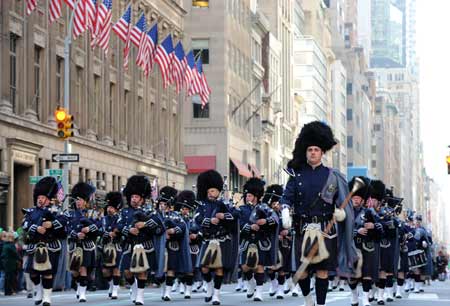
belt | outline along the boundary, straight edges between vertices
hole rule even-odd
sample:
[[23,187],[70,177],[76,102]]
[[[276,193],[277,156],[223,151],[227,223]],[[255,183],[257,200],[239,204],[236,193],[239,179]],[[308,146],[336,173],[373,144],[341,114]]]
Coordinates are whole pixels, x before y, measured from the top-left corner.
[[310,216],[302,216],[301,218],[302,222],[307,223],[319,223],[326,222],[331,220],[333,215],[331,214],[326,214],[328,215]]

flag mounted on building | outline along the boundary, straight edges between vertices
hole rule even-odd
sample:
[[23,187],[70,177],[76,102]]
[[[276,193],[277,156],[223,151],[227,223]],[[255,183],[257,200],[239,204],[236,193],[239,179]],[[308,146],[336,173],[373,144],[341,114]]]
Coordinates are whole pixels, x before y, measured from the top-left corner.
[[129,4],[123,15],[113,27],[112,29],[117,35],[125,44],[125,46],[123,52],[124,61],[123,65],[126,70],[128,67],[128,61],[131,45],[131,4]]
[[145,55],[148,60],[147,63],[146,70],[144,70],[146,76],[150,75],[149,74],[153,69],[153,67],[155,59],[154,60],[158,38],[158,25],[157,23],[153,25],[153,27],[147,32],[148,40],[148,50],[147,50]]
[[163,82],[164,89],[168,87],[169,81],[169,73],[171,69],[172,60],[173,56],[173,43],[171,34],[169,34],[161,43],[157,48],[155,58],[155,62],[159,65]]
[[142,13],[135,26],[132,28],[131,33],[131,40],[135,46],[139,48],[140,46],[140,42],[142,37],[142,33],[145,32],[146,26],[146,22],[145,15],[146,14]]
[[170,82],[176,84],[176,92],[178,95],[180,91],[184,84],[185,65],[183,63],[184,57],[185,59],[185,53],[181,42],[182,41],[178,42],[174,50],[174,55],[172,59],[171,78]]
[[200,96],[202,105],[202,109],[208,103],[211,92],[211,90],[207,82],[206,77],[204,73],[203,68],[201,55],[197,61],[196,67],[197,67],[196,71],[198,80],[200,84],[201,91],[200,92]]
[[87,11],[86,0],[80,0],[76,6],[75,11],[74,9],[73,30],[73,34],[75,40],[78,36],[79,36],[86,31],[88,22],[87,17]]
[[68,5],[71,10],[73,10],[75,5],[74,0],[64,0],[64,2]]
[[27,0],[26,13],[28,17],[36,8],[37,6],[37,0]]
[[49,22],[52,23],[61,17],[62,12],[61,5],[61,0],[50,0],[49,3]]
[[97,10],[97,15],[98,17],[96,21],[96,32],[97,30],[95,44],[105,51],[106,55],[108,53],[110,34],[112,25],[111,21],[112,15],[112,0],[104,0],[99,6]]
[[98,19],[97,8],[97,0],[80,0],[80,2],[85,2],[86,10],[87,18],[86,16],[87,23],[87,27],[89,30],[94,41],[96,35],[95,30],[96,24]]
[[146,23],[145,14],[143,13],[142,12],[141,16],[138,21],[134,27],[132,31],[132,38],[134,34],[135,33],[139,33],[140,37],[139,40],[138,49],[138,53],[136,59],[136,65],[144,70],[145,70],[147,64],[148,58],[146,55],[147,51],[149,48],[149,40],[147,34],[146,36],[147,27]]
[[195,60],[194,55],[192,49],[186,56],[183,62],[185,66],[185,81],[186,89],[188,93],[188,97],[200,93],[200,90],[199,83],[196,82],[195,77],[194,71],[196,70]]
[[57,198],[60,203],[64,201],[65,197],[65,194],[63,186],[60,179],[57,182],[57,195],[56,193]]

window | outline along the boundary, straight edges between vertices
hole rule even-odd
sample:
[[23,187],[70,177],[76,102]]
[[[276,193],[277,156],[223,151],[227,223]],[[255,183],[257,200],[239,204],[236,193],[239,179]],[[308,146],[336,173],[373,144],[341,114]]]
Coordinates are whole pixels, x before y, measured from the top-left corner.
[[199,55],[200,54],[202,61],[203,64],[209,64],[209,40],[207,39],[193,39],[192,42],[192,47],[195,59],[196,58],[197,59]]
[[353,148],[353,137],[351,136],[347,136],[347,147],[349,148]]
[[197,95],[194,95],[192,99],[193,105],[193,117],[196,118],[209,118],[209,104],[211,103],[207,103],[202,109],[202,105],[200,99],[201,98]]
[[116,184],[116,175],[112,175],[112,190],[119,190],[119,189]]
[[372,160],[371,162],[372,168],[376,168],[376,163],[377,165],[376,160]]
[[346,92],[347,90],[347,95],[352,95],[352,83],[347,83],[347,89]]
[[35,110],[38,115],[39,113],[40,94],[41,92],[40,88],[41,84],[41,53],[41,48],[37,46],[35,46],[34,53],[34,95],[32,105],[36,106],[35,107],[34,110]]
[[348,162],[347,165],[347,167],[353,167],[353,162]]
[[378,131],[377,132],[381,130],[381,125],[379,124],[374,124],[374,131]]
[[209,1],[207,0],[201,0],[203,1],[198,0],[194,0],[192,1],[192,5],[193,7],[204,8],[208,8],[209,6]]
[[17,65],[17,41],[18,37],[15,34],[11,33],[10,36],[10,102],[12,106],[13,110],[13,112],[16,112],[16,102],[17,82],[17,69],[16,71]]
[[113,118],[115,102],[115,96],[116,98],[115,91],[115,84],[111,82],[110,84],[109,93],[109,127],[108,127],[112,133]]
[[353,119],[352,117],[353,113],[352,109],[347,109],[347,121],[351,121]]
[[56,99],[58,104],[62,104],[62,85],[63,87],[62,80],[62,76],[63,60],[61,57],[57,57],[56,60]]

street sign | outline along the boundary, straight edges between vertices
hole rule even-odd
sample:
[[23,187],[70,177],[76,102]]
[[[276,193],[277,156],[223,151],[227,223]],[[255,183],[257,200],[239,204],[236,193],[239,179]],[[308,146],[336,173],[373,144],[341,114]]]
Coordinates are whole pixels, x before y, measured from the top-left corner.
[[63,174],[63,169],[45,169],[45,174],[49,176],[62,176]]
[[38,181],[44,177],[45,176],[31,176],[29,177],[30,183],[31,184],[37,184]]
[[68,154],[64,154],[60,153],[62,154],[52,154],[52,162],[66,163],[73,162],[79,162],[79,154],[74,154],[70,153]]

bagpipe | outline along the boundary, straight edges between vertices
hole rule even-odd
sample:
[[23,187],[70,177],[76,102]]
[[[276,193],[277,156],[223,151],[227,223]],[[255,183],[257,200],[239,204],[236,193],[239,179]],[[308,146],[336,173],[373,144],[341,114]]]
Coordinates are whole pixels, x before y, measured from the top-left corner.
[[[364,223],[372,223],[374,224],[379,222],[379,218],[374,208],[365,208],[364,213],[361,217]],[[367,234],[368,235],[364,236],[359,234],[356,235],[359,237],[363,240],[367,239],[371,241],[379,242],[381,239],[380,235],[377,235],[375,228],[373,229],[368,229]]]
[[[166,229],[172,229],[178,226],[185,221],[182,220],[182,217],[177,213],[172,211],[170,212],[164,216],[164,220],[163,222]],[[173,240],[176,238],[172,235],[168,236],[170,237],[169,240]]]

